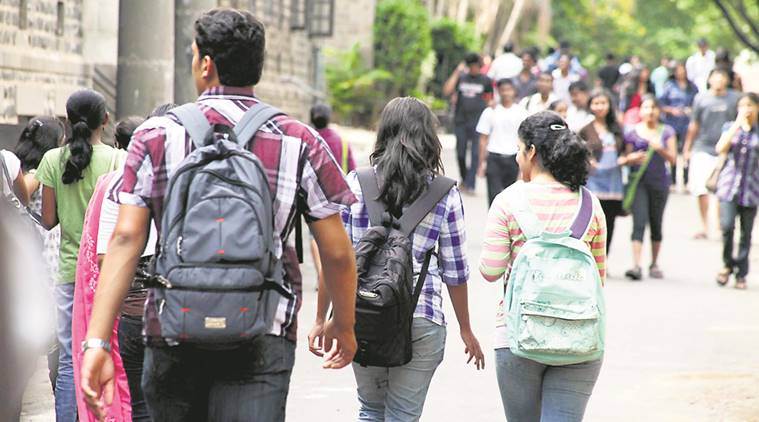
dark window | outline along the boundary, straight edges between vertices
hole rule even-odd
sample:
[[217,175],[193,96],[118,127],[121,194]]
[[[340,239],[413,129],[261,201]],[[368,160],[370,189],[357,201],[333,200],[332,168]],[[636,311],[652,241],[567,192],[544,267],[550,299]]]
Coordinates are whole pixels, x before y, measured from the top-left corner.
[[27,0],[19,0],[19,29],[26,29],[28,26],[28,4]]
[[306,29],[306,18],[307,0],[291,0],[291,29],[295,30],[299,30]]
[[332,36],[333,32],[334,16],[334,0],[310,0],[307,2],[308,12],[307,22],[308,28],[308,32],[310,36],[319,37],[327,37]]
[[61,37],[64,33],[64,27],[65,9],[65,5],[63,1],[57,1],[57,21],[56,34]]

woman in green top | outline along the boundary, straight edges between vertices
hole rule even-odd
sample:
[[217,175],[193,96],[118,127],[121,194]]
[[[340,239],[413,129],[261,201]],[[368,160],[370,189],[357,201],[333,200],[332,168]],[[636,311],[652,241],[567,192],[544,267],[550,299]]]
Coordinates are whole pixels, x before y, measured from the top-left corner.
[[100,176],[117,168],[125,159],[125,153],[102,143],[103,130],[109,119],[103,95],[91,90],[80,90],[71,95],[66,104],[67,116],[72,128],[72,134],[63,147],[50,150],[44,155],[35,176],[43,186],[42,199],[42,220],[47,230],[60,223],[61,235],[59,278],[55,291],[57,314],[57,335],[60,347],[58,374],[55,390],[55,406],[58,421],[76,421],[76,405],[72,362],[71,323],[74,294],[75,271],[85,212],[97,180]]

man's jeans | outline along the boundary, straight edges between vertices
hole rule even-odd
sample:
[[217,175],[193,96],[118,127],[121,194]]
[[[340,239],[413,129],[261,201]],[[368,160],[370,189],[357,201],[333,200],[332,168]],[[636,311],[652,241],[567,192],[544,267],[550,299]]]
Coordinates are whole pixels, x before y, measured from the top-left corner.
[[244,345],[230,350],[211,350],[188,344],[171,347],[146,347],[143,371],[142,388],[153,420],[162,422],[183,421],[237,421],[254,420],[280,422],[285,420],[285,409],[290,379],[295,357],[295,344],[283,337],[263,335]]
[[522,422],[560,421],[565,422],[581,422],[589,399],[601,369],[602,359],[573,365],[559,366],[549,366],[527,359],[515,356],[507,347],[495,351],[497,377],[507,420]]
[[143,323],[141,318],[122,315],[120,320],[118,329],[119,351],[127,377],[131,397],[132,415],[133,422],[147,422],[151,421],[141,386],[145,348],[143,341],[142,332]]
[[380,421],[393,422],[418,421],[421,415],[429,386],[436,369],[443,359],[446,335],[446,328],[422,318],[415,318],[412,325],[413,358],[408,364],[398,367],[389,368],[369,366],[363,367],[354,363],[353,367],[358,387],[358,398],[361,406],[358,420],[376,422]]
[[72,355],[72,316],[75,287],[74,283],[56,285],[54,292],[57,314],[57,335],[59,346],[58,375],[56,380],[55,393],[56,422],[76,422],[77,414]]
[[[723,260],[724,266],[736,272],[737,277],[746,277],[749,270],[749,255],[751,244],[751,236],[755,218],[757,214],[757,207],[746,207],[738,205],[734,202],[720,201],[720,221],[723,239]],[[733,256],[735,223],[736,217],[740,219],[740,235],[739,248],[737,256]]]
[[[466,123],[456,123],[455,129],[457,157],[461,180],[464,182],[464,187],[471,190],[475,190],[476,174],[479,162],[479,148],[480,146],[479,135],[476,131],[476,127],[477,121]],[[469,165],[467,165],[467,151],[470,147],[470,158]]]

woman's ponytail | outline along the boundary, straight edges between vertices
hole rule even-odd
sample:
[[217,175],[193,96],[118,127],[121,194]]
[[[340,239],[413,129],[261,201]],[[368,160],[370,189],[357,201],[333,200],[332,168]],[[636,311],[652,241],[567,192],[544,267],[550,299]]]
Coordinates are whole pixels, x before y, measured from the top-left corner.
[[105,100],[102,95],[94,91],[86,89],[75,92],[69,98],[66,105],[68,118],[72,126],[72,135],[67,144],[69,154],[62,177],[63,184],[75,183],[83,178],[83,173],[89,165],[93,154],[93,148],[91,142],[91,138],[94,131],[105,123],[107,115]]

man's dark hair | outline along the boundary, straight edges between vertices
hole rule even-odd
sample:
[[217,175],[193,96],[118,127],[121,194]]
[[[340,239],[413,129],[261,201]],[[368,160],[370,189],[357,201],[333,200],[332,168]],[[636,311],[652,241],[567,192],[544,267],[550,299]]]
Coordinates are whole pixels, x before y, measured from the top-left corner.
[[559,48],[563,50],[569,49],[571,46],[570,42],[566,40],[562,40],[559,45]]
[[530,57],[533,61],[536,61],[536,55],[533,50],[529,49],[524,49],[526,50],[523,50],[520,56],[522,56],[522,57],[526,55]]
[[569,92],[572,92],[577,90],[585,92],[586,92],[590,91],[587,85],[584,81],[580,80],[581,81],[576,81],[571,83],[568,88]]
[[200,17],[195,23],[195,41],[197,45],[200,57],[209,56],[215,64],[220,81],[223,85],[239,87],[254,85],[260,81],[264,63],[265,45],[265,32],[263,24],[259,21],[248,11],[229,9],[213,9]]
[[609,61],[615,60],[615,55],[613,53],[609,52],[607,54],[606,52],[605,58],[608,62]]
[[713,69],[712,69],[709,74],[709,78],[710,77],[714,74],[716,74],[718,73],[723,75],[724,77],[729,79],[730,76],[728,71],[727,70],[723,68],[718,67]]
[[310,113],[310,119],[313,126],[317,129],[323,129],[327,127],[330,121],[331,115],[331,109],[328,105],[324,104],[317,104],[311,108]]
[[514,44],[511,42],[507,42],[503,47],[503,52],[505,53],[509,53],[513,52],[514,48]]
[[496,84],[498,88],[499,88],[504,85],[508,85],[512,87],[513,88],[515,88],[515,85],[513,80],[509,78],[501,78],[503,79],[499,79]]
[[465,63],[467,66],[477,64],[481,64],[481,58],[479,54],[473,52],[469,52],[465,57]]

